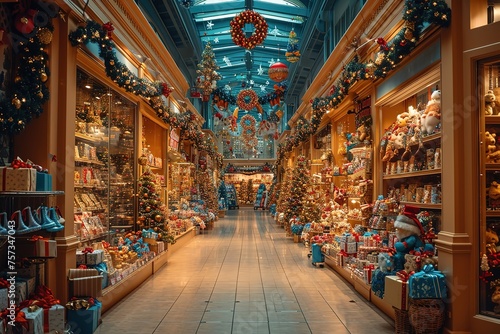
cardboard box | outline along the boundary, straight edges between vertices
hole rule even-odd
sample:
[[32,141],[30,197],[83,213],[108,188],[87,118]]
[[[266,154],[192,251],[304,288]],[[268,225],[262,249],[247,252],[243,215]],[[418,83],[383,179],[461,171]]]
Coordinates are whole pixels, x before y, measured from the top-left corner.
[[100,297],[102,294],[102,281],[103,277],[100,275],[96,269],[70,269],[68,274],[70,293],[70,297]]
[[47,173],[45,173],[37,172],[36,177],[36,191],[52,191],[52,175]]
[[36,183],[37,173],[36,169],[28,168],[22,168],[0,167],[0,191],[36,191]]
[[392,306],[398,309],[403,310],[408,310],[409,290],[408,286],[408,282],[404,282],[397,276],[385,276],[385,292],[383,300]]

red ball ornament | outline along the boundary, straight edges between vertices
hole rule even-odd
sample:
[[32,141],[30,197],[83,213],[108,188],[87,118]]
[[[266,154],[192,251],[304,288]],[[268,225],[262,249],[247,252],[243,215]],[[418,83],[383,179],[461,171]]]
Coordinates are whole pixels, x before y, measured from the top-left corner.
[[270,66],[268,72],[269,78],[274,81],[276,82],[280,82],[286,80],[288,76],[289,71],[288,67],[284,64],[280,62],[276,62]]
[[16,29],[23,34],[29,34],[33,31],[35,26],[34,23],[34,17],[38,11],[31,9],[23,13],[19,14],[15,16],[14,24]]

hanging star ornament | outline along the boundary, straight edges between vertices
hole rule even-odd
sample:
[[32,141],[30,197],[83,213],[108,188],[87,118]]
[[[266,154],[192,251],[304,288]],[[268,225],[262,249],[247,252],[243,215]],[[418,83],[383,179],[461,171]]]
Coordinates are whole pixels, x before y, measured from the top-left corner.
[[206,25],[207,30],[212,30],[212,29],[214,25],[212,21],[208,21]]
[[268,61],[269,65],[273,65],[276,61],[275,62],[274,58],[270,58],[272,59]]
[[264,71],[264,70],[260,64],[259,67],[257,71],[258,75],[263,75]]

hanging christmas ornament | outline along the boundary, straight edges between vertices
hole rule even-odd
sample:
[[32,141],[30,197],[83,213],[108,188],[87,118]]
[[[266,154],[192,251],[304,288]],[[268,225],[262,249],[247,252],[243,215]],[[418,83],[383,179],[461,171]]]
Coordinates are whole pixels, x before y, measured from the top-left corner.
[[269,67],[268,74],[270,79],[276,82],[280,82],[286,80],[288,76],[289,71],[288,67],[284,64],[280,62],[275,62]]
[[192,2],[194,1],[191,0],[181,0],[180,2],[183,7],[187,9],[191,7],[192,6]]
[[208,41],[202,54],[202,58],[201,62],[197,65],[198,67],[197,73],[199,74],[196,84],[201,91],[203,96],[203,101],[208,101],[212,92],[217,86],[217,81],[221,79],[220,74],[216,71],[220,68],[216,63],[215,56],[210,43]]
[[297,36],[294,30],[292,29],[289,34],[289,38],[287,46],[287,50],[285,54],[287,61],[294,63],[300,60],[300,54],[301,56],[299,49]]
[[[268,25],[264,18],[258,13],[252,10],[246,10],[237,15],[231,20],[230,25],[231,36],[234,43],[237,45],[249,50],[254,48],[262,43],[267,36],[268,30]],[[253,24],[254,30],[250,37],[246,37],[245,33],[243,30],[245,24]]]

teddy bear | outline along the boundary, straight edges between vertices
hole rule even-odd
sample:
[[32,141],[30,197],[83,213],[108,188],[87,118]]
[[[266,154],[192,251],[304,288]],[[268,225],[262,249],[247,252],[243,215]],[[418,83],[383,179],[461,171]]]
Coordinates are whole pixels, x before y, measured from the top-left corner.
[[394,256],[394,266],[396,271],[404,269],[405,259],[405,255],[410,253],[412,250],[420,252],[430,252],[434,253],[434,247],[430,244],[423,242],[421,238],[425,233],[421,223],[416,215],[419,213],[420,209],[417,207],[406,205],[402,213],[398,215],[393,226],[396,228],[396,236],[398,240],[395,244],[396,253]]
[[491,301],[496,304],[494,307],[493,311],[496,313],[500,313],[500,279],[493,280],[495,281],[490,282],[490,287],[492,290]]
[[497,253],[497,245],[500,241],[498,235],[495,230],[492,229],[488,227],[485,232],[486,252],[488,255]]
[[370,127],[367,125],[363,123],[356,130],[359,142],[370,141],[371,137],[370,131]]
[[492,90],[488,90],[484,97],[485,102],[485,107],[484,111],[485,115],[496,115],[500,112],[497,110],[495,100],[496,102],[496,97],[493,91]]
[[490,186],[488,190],[488,195],[491,199],[496,200],[500,199],[500,184],[499,184],[495,181],[493,181],[490,185]]
[[441,94],[440,90],[436,90],[431,94],[431,98],[428,102],[426,107],[424,111],[420,117],[421,127],[421,131],[430,134],[434,133],[436,126],[440,123],[441,113]]
[[496,142],[496,133],[491,133],[488,131],[486,131],[485,134],[485,142],[486,154],[490,154],[497,150]]

